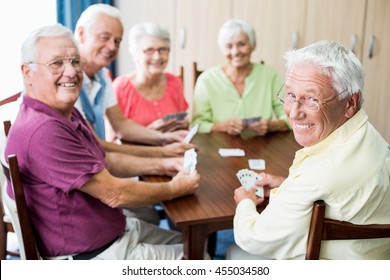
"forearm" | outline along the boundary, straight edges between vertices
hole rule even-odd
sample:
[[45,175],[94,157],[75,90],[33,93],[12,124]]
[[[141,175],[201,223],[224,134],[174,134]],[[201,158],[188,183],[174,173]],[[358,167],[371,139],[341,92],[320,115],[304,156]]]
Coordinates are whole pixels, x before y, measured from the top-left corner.
[[160,158],[148,158],[140,157],[113,152],[108,152],[110,153],[106,153],[106,162],[107,168],[112,175],[118,177],[124,178],[129,177],[147,175],[164,175],[164,167]]
[[139,145],[125,144],[127,143],[118,144],[105,141],[100,141],[103,147],[106,152],[114,152],[132,155],[134,156],[145,157],[163,157],[164,155],[162,148],[163,147],[157,146],[151,146]]
[[146,144],[151,145],[163,145],[164,139],[163,133],[143,126],[133,121],[128,119],[127,121],[122,123],[119,127],[115,128],[115,130],[120,138],[124,140],[129,142]]
[[113,208],[122,208],[127,207],[127,208],[148,206],[163,201],[173,199],[175,196],[171,182],[153,183],[147,183],[139,181],[117,178],[111,175],[107,170],[103,170],[103,171],[95,175],[85,184],[80,189],[80,190],[98,199],[103,203]]

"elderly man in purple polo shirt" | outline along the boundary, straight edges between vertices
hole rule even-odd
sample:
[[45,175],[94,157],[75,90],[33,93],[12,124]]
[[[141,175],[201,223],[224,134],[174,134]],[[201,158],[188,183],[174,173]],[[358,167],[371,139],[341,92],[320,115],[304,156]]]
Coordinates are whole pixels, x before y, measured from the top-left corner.
[[[122,207],[141,207],[193,193],[199,185],[199,174],[181,171],[168,182],[155,184],[129,180],[122,178],[137,175],[131,169],[130,158],[125,154],[105,153],[99,143],[89,129],[80,113],[74,108],[74,104],[79,97],[83,76],[83,66],[77,46],[69,29],[57,24],[39,28],[29,35],[22,47],[22,71],[27,91],[17,117],[9,133],[5,155],[17,154],[27,202],[31,215],[33,225],[38,235],[38,248],[43,258],[72,259],[181,259],[183,250],[180,233],[165,230],[134,218],[126,218],[122,212]],[[6,192],[13,198],[10,183]]]

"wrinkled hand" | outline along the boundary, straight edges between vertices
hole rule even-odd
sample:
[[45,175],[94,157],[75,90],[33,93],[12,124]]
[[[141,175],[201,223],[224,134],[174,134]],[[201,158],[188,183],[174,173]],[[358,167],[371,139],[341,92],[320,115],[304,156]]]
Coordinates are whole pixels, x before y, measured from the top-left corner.
[[188,129],[189,125],[189,123],[188,119],[183,119],[185,120],[178,121],[174,119],[164,122],[163,119],[159,119],[148,125],[148,129],[149,128],[163,132],[171,132],[179,130],[184,130]]
[[162,152],[164,157],[176,157],[183,156],[185,152],[186,151],[193,148],[194,148],[197,152],[198,148],[196,145],[192,144],[191,143],[187,144],[183,142],[176,142],[163,146],[162,148]]
[[220,127],[222,131],[224,131],[230,135],[239,135],[245,128],[243,121],[238,117],[236,117],[220,123],[218,124]]
[[171,132],[167,132],[163,134],[163,141],[164,145],[175,142],[182,142],[187,134],[188,132],[188,130],[176,130],[178,131]]
[[259,135],[262,136],[266,135],[269,130],[269,121],[265,119],[261,119],[260,121],[256,122],[253,123],[248,126],[248,129],[254,131]]
[[271,174],[262,172],[260,175],[262,178],[263,179],[255,182],[255,186],[259,186],[263,187],[264,191],[264,195],[265,197],[269,197],[270,191],[271,189],[279,187],[284,181],[285,179],[285,177],[273,175]]
[[257,205],[264,201],[264,199],[265,198],[257,197],[255,193],[255,188],[253,187],[248,191],[243,187],[241,186],[234,191],[234,199],[237,206],[243,199],[248,199],[252,200],[255,205]]
[[166,175],[172,177],[176,175],[177,173],[183,169],[183,158],[175,157],[173,158],[163,158],[162,161],[164,172],[163,176],[164,175]]
[[172,198],[174,198],[194,193],[199,186],[200,180],[200,176],[196,170],[194,170],[190,175],[187,170],[182,170],[175,177],[174,176],[170,182],[170,183],[172,190]]

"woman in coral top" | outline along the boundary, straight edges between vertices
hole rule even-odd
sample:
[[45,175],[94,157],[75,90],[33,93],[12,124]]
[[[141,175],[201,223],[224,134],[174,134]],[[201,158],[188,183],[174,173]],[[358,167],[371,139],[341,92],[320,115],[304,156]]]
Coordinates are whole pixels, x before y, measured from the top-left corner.
[[[189,108],[184,96],[182,82],[180,78],[172,74],[164,72],[169,60],[170,44],[170,36],[168,31],[157,23],[142,23],[136,25],[130,30],[129,37],[129,51],[134,61],[136,67],[135,71],[128,74],[117,77],[113,83],[114,90],[116,94],[119,108],[123,111],[124,115],[142,125],[161,131],[171,131],[188,128],[189,122],[185,112]],[[180,113],[172,116],[173,113]]]

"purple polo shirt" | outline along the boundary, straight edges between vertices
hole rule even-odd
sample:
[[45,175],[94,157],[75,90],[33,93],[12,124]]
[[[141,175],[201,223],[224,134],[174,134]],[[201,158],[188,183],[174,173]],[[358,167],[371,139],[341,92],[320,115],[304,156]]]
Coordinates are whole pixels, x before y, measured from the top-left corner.
[[[27,202],[31,215],[33,225],[40,239],[37,241],[40,252],[45,256],[59,256],[87,252],[101,247],[122,234],[125,227],[125,218],[121,209],[114,209],[101,202],[97,199],[79,190],[81,186],[90,180],[92,176],[105,168],[104,151],[89,129],[80,113],[74,109],[70,120],[46,105],[25,95],[17,117],[10,131],[5,152],[6,157],[11,154],[16,154],[18,159]],[[8,181],[7,193],[13,198],[11,187]]]

